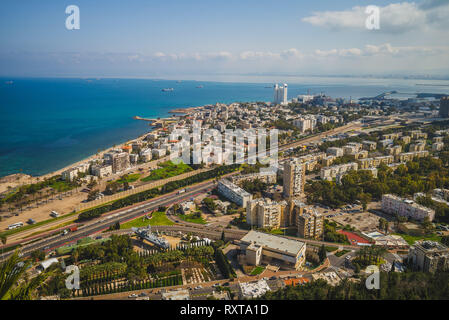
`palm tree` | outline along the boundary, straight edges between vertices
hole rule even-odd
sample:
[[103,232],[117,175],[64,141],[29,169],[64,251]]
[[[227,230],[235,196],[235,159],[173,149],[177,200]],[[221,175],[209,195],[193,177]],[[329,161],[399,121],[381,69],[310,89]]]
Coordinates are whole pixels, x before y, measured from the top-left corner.
[[[3,235],[0,237],[1,243],[2,241],[3,246],[5,245],[6,245],[7,241],[7,236]],[[3,254],[3,248],[2,246],[2,256]]]
[[50,274],[42,273],[35,277],[29,281],[26,281],[26,271],[31,263],[24,261],[19,257],[19,252],[17,249],[7,260],[0,264],[0,300],[31,300],[33,293]]

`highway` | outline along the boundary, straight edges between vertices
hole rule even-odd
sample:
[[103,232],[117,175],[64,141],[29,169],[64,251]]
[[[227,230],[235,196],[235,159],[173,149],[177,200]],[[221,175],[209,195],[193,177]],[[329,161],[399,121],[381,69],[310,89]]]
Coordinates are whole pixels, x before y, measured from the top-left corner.
[[[176,192],[158,197],[132,206],[113,211],[83,225],[76,231],[63,236],[58,232],[68,227],[67,226],[38,236],[43,239],[25,245],[20,249],[23,256],[29,256],[32,251],[37,250],[43,250],[48,251],[83,238],[106,229],[117,222],[122,223],[143,215],[147,212],[156,209],[160,206],[167,206],[189,199],[202,192],[210,191],[215,185],[215,181],[208,181],[186,188],[187,192],[179,194]],[[171,226],[154,226],[152,229],[162,231],[172,231],[191,232],[202,236],[218,239],[224,230],[227,239],[240,239],[248,232],[244,230],[212,228],[205,225],[200,225],[179,220],[177,225]],[[308,142],[318,140],[326,136],[355,129],[361,126],[357,123],[350,123],[350,124],[328,131],[288,144],[279,147],[279,151],[283,151],[289,148],[298,146]],[[335,243],[329,243],[318,241],[301,239],[301,241],[312,244],[316,244],[335,245]],[[11,254],[11,251],[0,256],[0,261]],[[341,246],[350,249],[358,248],[356,246]],[[49,237],[49,234],[57,232],[57,234]],[[298,239],[293,237],[289,238]]]
[[[215,183],[214,181],[209,181],[187,188],[187,192],[179,194],[175,192],[149,200],[149,201],[114,211],[82,226],[76,231],[63,236],[60,234],[34,242],[21,248],[21,252],[24,256],[28,256],[33,250],[43,249],[48,251],[61,246],[104,230],[108,228],[116,222],[124,222],[143,215],[147,212],[156,209],[160,206],[168,206],[174,203],[182,201],[190,198],[201,192],[206,192],[210,190],[214,187]],[[0,256],[2,260],[11,254],[11,251]]]

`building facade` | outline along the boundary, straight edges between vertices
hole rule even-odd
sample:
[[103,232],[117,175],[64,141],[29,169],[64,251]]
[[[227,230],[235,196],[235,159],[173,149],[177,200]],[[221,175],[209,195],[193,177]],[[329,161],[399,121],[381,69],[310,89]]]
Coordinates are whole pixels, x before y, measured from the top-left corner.
[[304,191],[305,179],[305,170],[306,172],[305,166],[299,159],[295,158],[295,159],[285,162],[284,166],[283,179],[283,188],[284,196],[289,199],[289,198],[296,197],[303,195]]
[[406,199],[390,194],[383,194],[382,197],[382,201],[381,206],[383,211],[389,214],[402,216],[416,220],[423,221],[427,216],[431,222],[435,215],[435,211],[429,208],[420,205],[411,200]]

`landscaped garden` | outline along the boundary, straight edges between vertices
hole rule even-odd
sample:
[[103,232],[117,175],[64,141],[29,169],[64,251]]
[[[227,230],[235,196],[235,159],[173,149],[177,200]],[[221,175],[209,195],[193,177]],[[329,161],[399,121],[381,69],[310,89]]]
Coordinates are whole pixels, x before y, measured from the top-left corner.
[[145,216],[139,217],[124,223],[119,227],[122,229],[128,229],[134,227],[145,227],[149,225],[155,226],[156,225],[171,225],[175,224],[171,220],[167,218],[165,212],[158,211],[151,213],[151,218],[149,219]]

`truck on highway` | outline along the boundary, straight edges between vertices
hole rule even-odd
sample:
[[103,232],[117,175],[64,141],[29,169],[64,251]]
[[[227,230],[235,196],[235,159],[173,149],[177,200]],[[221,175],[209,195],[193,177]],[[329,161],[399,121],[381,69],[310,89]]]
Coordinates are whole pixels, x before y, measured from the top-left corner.
[[178,191],[178,194],[181,194],[186,192],[186,189],[182,189]]
[[70,232],[74,232],[78,230],[78,226],[73,226],[75,227],[72,227],[68,229]]

